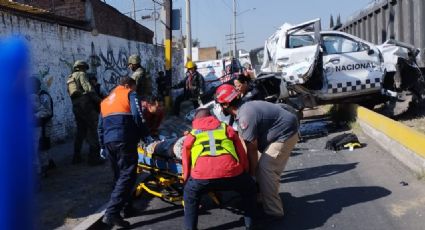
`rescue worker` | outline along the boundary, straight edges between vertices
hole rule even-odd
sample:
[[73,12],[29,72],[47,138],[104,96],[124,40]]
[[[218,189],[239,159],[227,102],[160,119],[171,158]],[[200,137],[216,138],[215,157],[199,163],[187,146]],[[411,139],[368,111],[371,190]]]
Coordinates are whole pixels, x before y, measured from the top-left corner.
[[146,136],[146,129],[143,123],[142,115],[139,108],[137,96],[135,92],[136,86],[136,82],[132,79],[128,77],[124,77],[120,80],[120,84],[101,102],[101,116],[100,114],[98,129],[101,147],[105,151],[113,170],[115,184],[102,221],[106,224],[111,226],[115,225],[123,227],[127,227],[131,224],[120,216],[120,212],[126,208],[133,208],[130,204],[131,198],[131,193],[136,181],[136,172],[138,160],[137,144],[141,137]]
[[128,59],[128,66],[131,71],[133,71],[134,72],[130,77],[136,81],[136,92],[138,96],[143,97],[144,97],[152,95],[152,82],[150,78],[147,74],[145,69],[141,66],[141,59],[139,55],[133,54]]
[[173,110],[174,115],[179,116],[181,103],[186,100],[191,100],[195,109],[199,107],[198,100],[203,95],[205,88],[205,84],[203,76],[196,70],[196,65],[192,61],[188,61],[185,66],[187,68],[186,77],[176,85],[171,88],[175,89],[184,88],[183,94],[179,95],[176,99],[174,103]]
[[48,166],[49,156],[47,151],[42,151],[39,147],[40,142],[43,132],[44,127],[44,123],[47,118],[51,117],[52,113],[50,108],[50,104],[44,102],[43,99],[41,92],[40,94],[41,88],[40,89],[41,83],[39,79],[35,77],[31,77],[32,85],[34,88],[34,92],[32,92],[31,96],[33,108],[33,116],[35,120],[34,135],[34,142],[35,152],[38,154],[34,157],[36,169],[38,174],[46,174],[46,167]]
[[245,63],[244,66],[243,71],[243,75],[245,75],[245,76],[250,78],[252,80],[256,79],[255,78],[255,74],[253,68],[252,70],[252,65],[248,63]]
[[89,81],[86,72],[89,68],[88,64],[84,61],[78,59],[73,66],[73,73],[69,76],[67,81],[68,93],[71,99],[73,107],[73,112],[75,117],[77,129],[74,145],[74,153],[72,163],[75,164],[82,162],[81,151],[84,139],[86,139],[89,145],[90,151],[89,149],[88,163],[91,165],[97,165],[103,163],[103,160],[98,156],[100,150],[97,133],[98,114],[97,109],[101,101]]
[[297,117],[278,105],[263,101],[250,101],[243,104],[234,86],[226,84],[217,88],[216,95],[216,102],[220,104],[225,114],[229,114],[233,116],[238,124],[238,130],[245,143],[250,166],[250,175],[255,178],[259,185],[260,193],[265,214],[273,218],[279,218],[283,217],[284,213],[281,200],[279,194],[279,188],[280,176],[285,167],[291,152],[298,140],[298,131],[299,127]]
[[99,84],[96,76],[90,76],[89,79],[90,83],[92,86],[94,90],[101,99],[105,98],[107,95],[107,94],[102,87],[101,84]]
[[229,126],[219,121],[216,117],[211,115],[209,109],[198,109],[192,122],[193,128],[186,138],[183,144],[182,164],[183,168],[183,177],[185,182],[184,193],[184,225],[185,229],[197,229],[198,215],[198,207],[200,202],[201,196],[211,190],[233,190],[237,192],[241,195],[244,212],[245,225],[247,229],[251,229],[255,210],[255,184],[248,172],[248,163],[246,153],[237,133]]
[[169,90],[171,86],[169,77],[165,75],[164,71],[159,71],[156,80],[157,90],[158,94],[163,101],[166,96],[169,96]]
[[143,115],[146,121],[146,125],[150,136],[154,139],[158,139],[159,137],[159,128],[163,119],[165,115],[165,113],[160,103],[158,98],[154,96],[149,96],[144,98],[141,102],[142,107]]
[[235,87],[239,94],[242,100],[242,102],[245,102],[255,100],[262,100],[263,98],[260,92],[255,86],[255,85],[248,76],[243,75],[245,74],[240,74],[233,82]]

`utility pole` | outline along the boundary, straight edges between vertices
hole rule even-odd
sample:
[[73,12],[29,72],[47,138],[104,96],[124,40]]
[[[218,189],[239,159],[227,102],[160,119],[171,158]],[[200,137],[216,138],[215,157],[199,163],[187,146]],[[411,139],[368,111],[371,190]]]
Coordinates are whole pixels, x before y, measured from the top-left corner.
[[191,19],[190,4],[190,0],[186,0],[186,40],[187,58],[188,60],[192,60],[192,45],[191,28]]
[[233,28],[233,55],[236,59],[238,56],[237,50],[236,33],[236,19],[237,15],[236,10],[236,0],[233,0],[233,15],[234,13],[233,23],[234,27]]
[[136,20],[136,9],[135,0],[133,0],[133,19]]
[[[154,13],[153,12],[154,18],[154,30],[155,42],[155,46],[157,46],[157,21],[158,17],[157,19],[156,4],[156,3],[157,2],[153,1],[153,5]],[[155,49],[156,51],[156,48]]]
[[[242,32],[238,33],[235,34],[233,33],[227,34],[225,35],[225,39],[230,47],[235,46],[235,42],[237,44],[244,42],[242,39],[244,39],[244,33]],[[231,51],[228,51],[233,53],[233,57],[236,57],[234,49],[233,51],[232,50],[232,48],[230,48]],[[230,57],[230,54],[229,55]]]
[[[165,73],[168,79],[170,79],[170,85],[172,81],[172,30],[171,25],[172,25],[171,21],[172,15],[171,17],[172,11],[172,0],[164,0],[164,4],[163,5],[165,13],[165,37],[164,41],[165,55]],[[167,95],[165,99],[165,107],[167,108],[171,108],[171,99],[170,95]]]

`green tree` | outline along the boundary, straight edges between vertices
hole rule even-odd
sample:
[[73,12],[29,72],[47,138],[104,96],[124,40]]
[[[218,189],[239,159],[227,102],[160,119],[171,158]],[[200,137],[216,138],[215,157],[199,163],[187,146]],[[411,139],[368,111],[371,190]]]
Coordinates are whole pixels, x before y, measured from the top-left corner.
[[340,15],[338,15],[337,19],[336,26],[341,26],[342,25]]

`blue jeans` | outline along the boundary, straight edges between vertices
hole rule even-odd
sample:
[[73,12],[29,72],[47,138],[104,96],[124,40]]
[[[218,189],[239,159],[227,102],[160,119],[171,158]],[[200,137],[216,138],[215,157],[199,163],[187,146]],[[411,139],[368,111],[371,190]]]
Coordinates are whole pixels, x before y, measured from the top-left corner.
[[222,190],[235,191],[241,195],[244,214],[245,226],[251,226],[256,206],[256,189],[255,182],[246,172],[238,176],[228,178],[210,179],[197,179],[189,178],[184,188],[184,228],[192,230],[197,229],[198,215],[198,208],[201,196],[209,191]]
[[132,144],[121,142],[112,142],[105,145],[105,150],[110,161],[113,170],[114,180],[115,184],[109,201],[107,206],[105,216],[118,216],[120,212],[124,207],[131,199],[131,193],[136,181],[137,173],[138,154],[137,153],[137,143]]

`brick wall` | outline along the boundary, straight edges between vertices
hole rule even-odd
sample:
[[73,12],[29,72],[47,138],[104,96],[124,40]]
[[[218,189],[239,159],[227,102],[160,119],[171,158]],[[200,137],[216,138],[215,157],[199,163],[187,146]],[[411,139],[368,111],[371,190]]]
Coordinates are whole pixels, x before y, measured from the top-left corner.
[[14,0],[17,2],[28,4],[37,7],[48,10],[57,15],[71,18],[77,20],[87,20],[91,28],[89,29],[96,29],[97,33],[111,35],[131,40],[152,44],[153,42],[153,32],[130,18],[122,14],[113,7],[98,0]]
[[17,2],[27,4],[36,7],[48,10],[57,15],[71,18],[79,20],[85,20],[85,0],[15,0],[15,2]]
[[[51,138],[55,141],[59,141],[71,136],[75,127],[70,98],[66,91],[66,80],[72,69],[73,62],[78,59],[86,60],[90,66],[89,73],[97,76],[99,83],[106,89],[110,89],[115,86],[118,77],[131,74],[127,67],[127,57],[134,53],[140,54],[142,58],[142,64],[152,76],[156,76],[156,72],[164,69],[164,57],[163,48],[156,47],[150,44],[128,40],[108,35],[100,34],[94,37],[91,32],[61,25],[18,16],[12,13],[0,11],[0,24],[0,39],[11,34],[20,34],[28,40],[32,57],[31,64],[31,75],[40,78],[43,88],[51,93],[54,103],[54,116],[52,121]],[[183,77],[183,52],[174,52],[172,69],[175,82]]]
[[91,3],[93,11],[96,29],[101,33],[121,37],[126,39],[138,41],[151,44],[153,43],[153,37],[154,33],[152,31],[141,25],[132,19],[122,14],[117,10],[111,6],[97,0],[91,0]]

